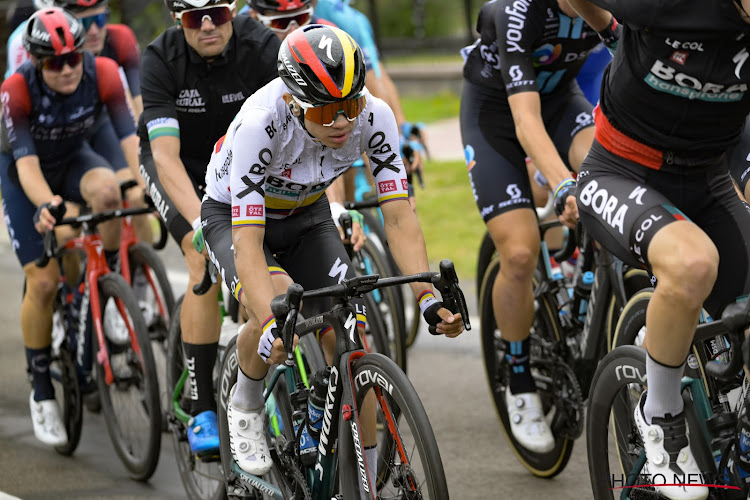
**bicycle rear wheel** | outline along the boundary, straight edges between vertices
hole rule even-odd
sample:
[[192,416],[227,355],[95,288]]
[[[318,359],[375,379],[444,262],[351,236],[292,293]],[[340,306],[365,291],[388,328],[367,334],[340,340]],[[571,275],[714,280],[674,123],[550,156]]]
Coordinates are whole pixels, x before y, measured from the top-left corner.
[[163,418],[163,430],[167,430],[167,417],[172,399],[167,380],[168,335],[175,302],[173,291],[168,279],[166,270],[162,261],[150,245],[142,243],[136,243],[128,248],[132,287],[146,323],[151,340],[154,359],[157,371],[160,391],[160,400]]
[[181,296],[173,310],[173,320],[170,326],[168,341],[167,374],[167,390],[170,394],[170,410],[167,415],[179,473],[188,498],[192,500],[221,500],[227,497],[222,473],[220,461],[215,459],[211,461],[201,460],[192,453],[187,438],[187,424],[177,418],[173,404],[177,404],[182,408],[189,408],[190,403],[189,388],[188,384],[184,384],[182,392],[175,401],[172,394],[185,369],[184,353],[182,343],[180,321],[180,313],[183,298]]
[[[119,274],[109,273],[99,278],[99,291],[101,322],[106,334],[109,329],[128,328],[130,344],[117,345],[106,339],[107,350],[114,380],[110,385],[106,383],[104,369],[101,363],[97,363],[97,383],[108,431],[116,452],[134,480],[146,481],[153,473],[158,463],[161,438],[161,413],[158,383],[149,335],[139,307],[131,289]],[[107,309],[107,304],[112,299],[118,307]],[[114,336],[107,334],[104,339]],[[97,336],[92,336],[95,344]]]
[[378,470],[377,492],[378,498],[415,498],[448,499],[449,495],[444,470],[437,443],[426,412],[414,388],[406,376],[391,359],[379,354],[367,354],[355,362],[352,375],[354,395],[358,412],[348,420],[341,419],[339,425],[340,475],[342,498],[361,498],[358,479],[366,468],[364,461],[364,443],[354,443],[352,425],[361,426],[362,419],[361,408],[366,395],[374,391],[377,401],[377,413],[378,423],[383,425],[380,438],[377,442]]
[[560,377],[555,365],[534,362],[545,357],[538,343],[533,338],[540,338],[553,343],[562,341],[555,315],[556,310],[543,294],[536,299],[536,310],[531,331],[531,367],[545,414],[555,437],[555,447],[550,453],[536,453],[525,448],[516,441],[512,434],[505,398],[505,392],[508,388],[508,368],[505,355],[505,345],[495,320],[492,302],[492,289],[500,267],[500,262],[496,257],[487,268],[480,291],[480,300],[479,307],[483,355],[487,378],[492,398],[506,439],[516,457],[523,466],[537,477],[551,478],[560,473],[566,466],[571,456],[574,440],[557,434],[555,429],[566,424],[566,408],[558,408],[556,394],[561,391],[557,384],[567,383],[571,386],[576,383],[568,377]]

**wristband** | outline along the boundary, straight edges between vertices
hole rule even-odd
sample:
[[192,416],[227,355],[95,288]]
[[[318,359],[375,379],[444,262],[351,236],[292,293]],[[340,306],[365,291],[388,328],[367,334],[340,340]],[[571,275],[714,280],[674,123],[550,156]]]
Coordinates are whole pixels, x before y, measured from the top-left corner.
[[572,178],[567,178],[560,182],[554,190],[553,193],[553,197],[556,199],[564,187],[571,184],[575,184],[576,181]]
[[421,311],[423,315],[428,308],[434,304],[438,302],[432,291],[426,290],[419,295],[418,299],[418,303]]
[[339,219],[342,214],[348,212],[341,203],[335,202],[331,202],[330,205],[331,215],[337,228],[340,227]]
[[613,16],[610,21],[607,27],[597,33],[604,45],[609,49],[616,49],[622,30],[622,27]]
[[192,223],[192,229],[196,232],[197,232],[201,229],[202,225],[201,217],[199,215]]
[[[268,330],[273,329],[276,327],[276,322],[275,317],[272,315],[266,319],[262,326],[262,331],[264,335]],[[278,338],[276,334],[273,336]]]

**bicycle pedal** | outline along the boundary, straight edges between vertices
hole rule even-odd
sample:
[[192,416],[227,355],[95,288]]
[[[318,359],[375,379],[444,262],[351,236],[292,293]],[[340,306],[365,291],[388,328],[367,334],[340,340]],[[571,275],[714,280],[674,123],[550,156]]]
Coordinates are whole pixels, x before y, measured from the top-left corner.
[[220,461],[220,454],[217,452],[210,452],[202,454],[196,454],[197,459],[204,463],[210,463]]

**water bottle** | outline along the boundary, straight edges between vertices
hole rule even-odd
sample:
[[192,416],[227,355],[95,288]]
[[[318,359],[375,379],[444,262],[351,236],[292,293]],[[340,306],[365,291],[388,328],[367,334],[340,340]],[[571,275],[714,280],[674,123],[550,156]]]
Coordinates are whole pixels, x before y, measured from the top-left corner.
[[[330,366],[314,374],[310,388],[308,399],[306,416],[300,442],[300,456],[304,465],[309,467],[314,465],[316,460],[317,454],[316,452],[318,445],[322,428],[324,411],[331,371]],[[294,427],[298,428],[299,424]]]
[[[737,421],[736,414],[729,412],[717,414],[705,421],[710,434],[713,436],[710,445],[717,471],[718,471],[722,458],[722,453],[735,438],[735,433]],[[725,465],[725,470],[719,472],[719,476],[724,478],[728,484],[731,476]]]
[[583,323],[586,317],[588,302],[591,292],[592,286],[594,282],[594,273],[590,271],[586,271],[580,275],[576,282],[574,289],[574,294],[578,300],[579,305],[578,314],[578,319]]

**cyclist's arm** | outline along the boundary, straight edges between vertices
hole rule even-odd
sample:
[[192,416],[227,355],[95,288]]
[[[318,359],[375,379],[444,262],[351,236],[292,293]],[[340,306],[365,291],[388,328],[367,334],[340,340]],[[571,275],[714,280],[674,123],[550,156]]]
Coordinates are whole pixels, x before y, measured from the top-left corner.
[[512,112],[517,137],[524,150],[544,176],[552,187],[556,186],[563,180],[571,177],[570,172],[560,156],[554,144],[547,131],[542,118],[540,98],[538,92],[521,92],[509,96],[508,101]]
[[138,139],[135,133],[135,124],[133,115],[120,74],[119,68],[113,60],[102,57],[96,57],[97,82],[100,97],[107,110],[116,133],[120,141],[120,145],[129,167],[132,177],[138,181],[141,186],[146,187],[139,173],[138,148]]
[[610,12],[596,5],[588,0],[568,0],[568,2],[573,9],[596,31],[600,31],[606,28],[608,25],[612,16]]
[[140,52],[137,40],[132,30],[127,26],[120,24],[110,24],[108,27],[108,36],[116,53],[117,61],[124,73],[127,83],[128,89],[132,98],[133,110],[137,121],[143,110],[143,105],[140,86]]
[[141,85],[144,109],[142,118],[148,134],[151,151],[157,170],[159,179],[181,215],[190,223],[200,216],[200,200],[196,194],[180,154],[181,149],[180,130],[175,103],[175,97],[177,93],[175,78],[171,73],[169,64],[150,46],[144,51],[142,64]]
[[[252,311],[261,325],[271,316],[270,303],[275,294],[266,263],[263,248],[266,212],[264,191],[266,172],[270,166],[263,169],[253,168],[253,159],[257,160],[263,150],[276,151],[275,141],[265,133],[264,128],[270,121],[268,115],[254,114],[246,117],[235,130],[231,151],[232,155],[230,178],[230,188],[232,199],[232,233],[235,252],[235,264],[240,282],[252,284],[235,291],[237,297],[248,310]],[[276,155],[272,154],[269,162],[272,166]],[[236,126],[233,121],[229,128]]]
[[20,184],[30,201],[37,206],[52,201],[53,194],[42,172],[40,162],[31,133],[30,116],[32,103],[25,78],[20,73],[15,73],[3,82],[0,88],[0,101],[2,101],[3,114],[12,155],[15,161]]
[[185,166],[180,157],[180,137],[166,136],[153,138],[150,142],[153,158],[157,169],[159,180],[181,215],[190,223],[200,216],[200,200],[196,193]]

